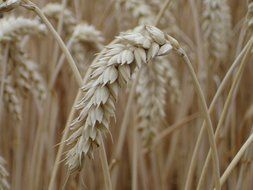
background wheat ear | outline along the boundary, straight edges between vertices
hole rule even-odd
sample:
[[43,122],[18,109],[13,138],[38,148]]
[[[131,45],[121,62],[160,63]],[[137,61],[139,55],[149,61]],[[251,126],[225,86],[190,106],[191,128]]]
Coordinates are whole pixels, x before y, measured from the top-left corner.
[[136,88],[136,92],[138,112],[138,126],[141,136],[143,140],[143,144],[144,148],[150,149],[153,145],[153,140],[156,136],[159,131],[164,128],[166,124],[165,120],[166,116],[166,111],[165,109],[166,103],[168,104],[166,97],[166,91],[170,96],[172,101],[175,103],[180,101],[180,90],[178,80],[174,69],[167,58],[157,58],[152,61],[152,65],[151,63],[144,67],[141,71],[140,78],[138,84]]
[[70,35],[72,32],[74,28],[77,23],[77,20],[74,15],[72,11],[67,8],[63,8],[65,7],[61,4],[59,3],[48,3],[42,8],[42,12],[50,19],[57,21],[59,21],[61,17],[61,14],[63,14],[63,21],[64,33],[65,31],[67,35]]
[[90,62],[94,59],[94,55],[100,51],[103,48],[104,38],[101,32],[102,31],[97,30],[93,25],[90,25],[86,23],[83,23],[75,26],[72,36],[69,38],[73,40],[73,44],[71,48],[71,51],[78,65],[78,67],[81,73],[85,73],[88,67]]
[[213,0],[206,0],[204,1],[203,22],[202,27],[205,40],[206,40],[209,51],[209,56],[213,57],[217,61],[223,61],[225,58],[228,52],[229,48],[229,42],[231,35],[231,18],[230,9],[228,5],[226,0],[217,0],[219,1]]
[[[4,101],[9,111],[16,119],[21,120],[22,102],[24,97],[28,97],[28,92],[32,92],[39,101],[45,98],[46,91],[45,84],[44,80],[42,76],[39,72],[36,64],[30,61],[21,44],[22,38],[26,36],[38,36],[46,34],[46,30],[45,26],[36,20],[28,19],[21,17],[6,17],[0,20],[1,31],[0,34],[0,43],[1,47],[8,47],[8,52],[7,59],[3,60],[3,63],[7,66],[4,69],[4,65],[1,65],[1,69],[7,71],[3,72],[6,74],[6,81],[3,81],[3,87]],[[1,57],[4,57],[4,52],[2,52]],[[5,76],[1,77],[5,78]]]
[[10,189],[10,186],[7,180],[7,178],[9,175],[9,174],[5,168],[6,163],[4,159],[0,156],[0,188],[1,190],[5,190]]

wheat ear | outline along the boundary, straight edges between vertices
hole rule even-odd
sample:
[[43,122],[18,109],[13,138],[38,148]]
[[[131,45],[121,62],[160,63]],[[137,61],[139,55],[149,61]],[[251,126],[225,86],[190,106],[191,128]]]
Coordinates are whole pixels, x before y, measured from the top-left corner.
[[173,48],[166,39],[165,34],[155,27],[150,26],[146,26],[142,32],[134,32],[124,33],[117,37],[119,39],[119,43],[107,46],[105,51],[99,61],[92,65],[91,66],[92,71],[86,85],[82,89],[84,93],[84,96],[76,106],[77,110],[81,110],[78,117],[72,122],[72,133],[67,141],[69,145],[73,144],[73,147],[68,151],[67,158],[67,163],[70,171],[74,171],[81,168],[85,156],[92,157],[93,149],[100,144],[98,137],[99,134],[109,130],[110,117],[115,117],[115,102],[117,101],[119,89],[123,87],[131,80],[131,76],[136,67],[141,67],[141,65],[149,62],[152,58],[166,54]]
[[[152,10],[150,6],[147,4],[145,0],[117,0],[115,4],[117,10],[121,11],[125,10],[129,16],[129,12],[132,18],[137,19],[138,25],[143,24],[149,24],[154,23],[155,14]],[[130,19],[125,18],[121,20],[123,23],[123,24],[130,20]]]
[[6,43],[8,46],[8,55],[8,59],[6,59],[6,71],[7,79],[3,79],[3,81],[6,80],[6,84],[3,85],[4,93],[4,100],[7,107],[10,112],[16,119],[21,120],[21,103],[20,98],[21,92],[26,92],[30,90],[34,91],[36,96],[40,99],[43,99],[45,96],[45,91],[43,80],[36,68],[35,64],[28,63],[27,57],[20,46],[21,40],[23,36],[30,35],[36,35],[45,34],[46,30],[45,26],[36,20],[33,20],[20,17],[17,18],[13,17],[6,17],[0,20],[1,29],[0,30],[0,43],[3,48]]
[[168,60],[169,59],[154,59],[154,64],[150,64],[144,67],[141,71],[141,75],[136,89],[137,101],[137,106],[139,107],[138,118],[138,127],[141,132],[141,136],[143,141],[144,148],[151,148],[155,137],[159,128],[164,125],[165,121],[165,115],[166,94],[167,88],[170,92],[170,95],[173,101],[178,101],[180,92],[177,77],[176,79],[175,71]]
[[223,61],[226,57],[228,50],[229,41],[231,32],[231,18],[230,9],[228,5],[227,4],[226,0],[204,0],[205,8],[203,12],[203,22],[202,26],[204,34],[204,38],[205,38],[208,44],[208,49],[210,53],[210,56],[219,61]]
[[6,80],[4,84],[3,98],[4,102],[7,107],[8,110],[13,117],[17,120],[21,120],[21,103],[16,91],[17,90],[13,87],[11,77],[9,76]]
[[62,4],[58,3],[49,3],[42,8],[42,12],[44,13],[47,18],[52,19],[58,21],[60,20],[61,16],[63,16],[62,25],[63,23],[64,28],[68,35],[72,33],[74,28],[77,23],[77,21],[73,14],[69,9],[65,8]]
[[0,20],[0,43],[7,42],[13,42],[20,41],[23,36],[28,35],[35,35],[44,34],[46,33],[46,29],[45,25],[40,23],[39,21],[25,18],[21,17],[6,17]]
[[5,164],[6,164],[5,160],[0,156],[0,190],[6,190],[10,189],[10,186],[7,180],[7,178],[9,175],[9,174],[5,168]]

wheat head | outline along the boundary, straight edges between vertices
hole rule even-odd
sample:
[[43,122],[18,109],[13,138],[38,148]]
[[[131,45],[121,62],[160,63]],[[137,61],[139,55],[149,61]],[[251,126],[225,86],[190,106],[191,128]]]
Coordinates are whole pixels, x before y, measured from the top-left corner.
[[72,133],[67,141],[68,145],[72,145],[67,154],[67,163],[68,167],[71,172],[81,168],[85,156],[92,157],[94,148],[98,147],[100,143],[99,138],[99,133],[104,134],[105,131],[109,131],[110,119],[111,117],[115,117],[115,102],[117,101],[119,89],[125,87],[127,83],[131,80],[131,77],[135,70],[153,59],[153,58],[167,54],[172,50],[172,46],[166,38],[165,34],[157,28],[152,26],[145,26],[141,32],[131,32],[123,33],[119,36],[117,38],[119,42],[115,44],[107,46],[98,62],[94,63],[91,67],[92,70],[87,82],[82,88],[84,96],[76,106],[76,110],[80,110],[79,115],[72,123]]

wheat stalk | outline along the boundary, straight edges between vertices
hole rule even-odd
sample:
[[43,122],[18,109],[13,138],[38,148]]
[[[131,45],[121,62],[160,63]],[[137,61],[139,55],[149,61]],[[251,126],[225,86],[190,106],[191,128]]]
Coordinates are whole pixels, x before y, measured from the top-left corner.
[[7,178],[9,175],[9,174],[5,168],[5,164],[6,164],[5,160],[0,156],[0,190],[5,190],[10,189],[10,186],[7,180]]
[[[209,107],[209,113],[210,113],[215,110],[214,109],[219,97],[227,84],[236,67],[239,65],[242,58],[243,57],[244,57],[246,52],[251,48],[252,44],[252,39],[248,41],[248,42],[240,53],[234,61],[232,65],[226,74],[215,95]],[[200,147],[202,138],[204,134],[205,128],[206,123],[204,122],[201,127],[201,129],[198,136],[191,160],[188,173],[187,176],[186,182],[185,189],[187,189],[191,188],[191,183],[193,176],[194,169],[196,165],[197,161],[197,154],[198,150]]]
[[[220,131],[227,114],[229,107],[233,97],[234,92],[236,91],[236,87],[238,83],[238,82],[242,75],[246,64],[247,62],[247,58],[249,57],[251,48],[252,48],[252,43],[251,45],[246,52],[241,62],[241,64],[237,72],[234,80],[231,87],[228,95],[222,112],[216,129],[215,134],[215,139],[217,142],[219,135]],[[211,158],[210,151],[209,151],[202,171],[201,174],[198,186],[197,185],[197,190],[200,190],[205,176],[207,171],[208,165],[210,161]]]

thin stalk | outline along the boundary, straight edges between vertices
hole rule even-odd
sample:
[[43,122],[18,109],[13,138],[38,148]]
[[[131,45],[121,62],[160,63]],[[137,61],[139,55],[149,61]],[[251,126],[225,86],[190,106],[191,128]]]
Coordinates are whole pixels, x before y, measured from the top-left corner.
[[[65,142],[68,136],[69,130],[70,132],[70,127],[69,127],[73,117],[75,112],[74,106],[73,106],[69,114],[72,117],[68,117],[64,131],[61,139],[60,144],[56,157],[53,168],[49,184],[48,190],[52,190],[56,189],[54,188],[55,180],[56,182],[57,173],[61,159],[61,158],[66,142]],[[81,95],[81,91],[79,91],[76,97],[74,102],[76,102],[80,99]]]
[[[120,129],[121,129],[120,132],[118,140],[114,158],[116,158],[117,161],[120,160],[121,156],[121,152],[124,144],[126,134],[130,116],[131,114],[131,106],[133,105],[135,93],[136,86],[137,86],[140,75],[141,72],[139,71],[136,78],[133,83],[131,88],[130,93],[128,98],[124,116],[123,119]],[[112,172],[112,177],[113,189],[115,189],[118,176],[119,167],[117,164],[114,168],[114,169]]]
[[171,0],[166,0],[162,6],[162,8],[159,12],[156,18],[154,25],[157,26],[159,23],[162,17],[166,10],[169,6],[171,2]]
[[[227,98],[220,118],[215,132],[215,141],[217,142],[219,135],[220,130],[226,117],[232,98],[233,100],[233,95],[236,89],[236,87],[241,77],[244,70],[245,66],[247,62],[246,61],[251,52],[252,44],[249,49],[246,52],[244,56],[240,66],[237,73],[236,74],[235,78],[231,87]],[[200,189],[202,186],[207,170],[210,159],[210,151],[209,149],[208,155],[205,162],[203,169],[201,173],[199,182],[197,188],[197,190],[201,190]]]
[[[60,14],[60,15],[57,26],[56,32],[57,32],[60,37],[62,32],[64,20],[64,9],[66,8],[68,0],[62,0],[61,3],[61,7],[62,5],[63,10]],[[53,62],[53,68],[57,62],[59,53],[59,45],[58,47],[55,43],[54,45],[54,47],[53,60],[52,58]]]
[[[132,163],[132,171],[131,169],[132,175],[131,186],[131,190],[138,190],[138,133],[137,126],[135,125],[133,125],[132,133],[133,139],[133,146]],[[136,79],[135,81],[137,81]]]
[[[62,54],[51,76],[51,78],[49,84],[49,89],[52,90],[52,88],[53,88],[57,78],[58,74],[59,74],[62,67],[64,63],[65,59],[65,54]],[[74,40],[72,37],[67,43],[67,45],[66,45],[68,49],[72,49],[71,48],[73,44]]]
[[[248,149],[246,153],[245,153],[243,158],[242,159],[242,166],[241,164],[240,169],[237,182],[236,189],[237,190],[241,190],[244,185],[247,174],[250,169],[251,163],[251,158],[253,151],[253,149]],[[252,135],[253,130],[252,128],[251,133]]]
[[1,76],[2,75],[1,79],[0,98],[0,119],[2,115],[2,111],[4,102],[3,98],[4,90],[5,80],[7,69],[7,65],[9,64],[7,64],[9,56],[9,44],[7,44],[5,48],[4,54],[2,62],[3,65],[2,70]]
[[221,185],[225,185],[224,184],[235,167],[239,162],[247,148],[250,146],[253,141],[253,134],[250,135],[250,136],[238,152],[234,158],[230,163],[229,165],[221,177],[220,180]]
[[105,178],[105,180],[104,178],[106,186],[105,190],[112,190],[112,184],[111,182],[109,169],[108,164],[107,157],[104,144],[103,139],[101,133],[100,135],[101,147],[99,151],[100,159],[100,160],[102,164],[103,173]]
[[[241,52],[236,58],[232,65],[229,69],[221,83],[209,107],[209,114],[211,114],[214,109],[219,97],[224,89],[233,73],[235,68],[237,67],[240,62],[240,61],[249,47],[252,41],[252,38],[246,45]],[[205,127],[206,123],[204,122],[201,127],[201,129],[196,142],[190,164],[188,172],[186,181],[185,190],[187,190],[191,189],[191,185],[195,167],[197,162],[197,156],[198,150],[200,147],[202,139],[204,135]]]
[[219,164],[218,153],[217,148],[215,142],[214,133],[212,124],[205,99],[203,92],[199,83],[193,67],[189,59],[183,49],[180,48],[179,50],[185,62],[188,69],[193,80],[194,87],[197,94],[199,98],[200,102],[201,110],[207,124],[206,129],[207,129],[210,146],[212,151],[211,150],[212,156],[213,166],[215,181],[215,186],[217,190],[219,190],[221,189],[220,180],[219,182],[220,177]]
[[[247,50],[243,58],[239,68],[237,72],[234,80],[231,87],[227,98],[225,102],[224,108],[221,114],[221,116],[218,123],[215,134],[215,141],[217,142],[219,135],[220,130],[226,117],[231,101],[237,85],[241,77],[244,70],[245,66],[247,62],[247,59],[251,53],[252,43],[251,44]],[[197,188],[197,190],[200,190],[202,186],[207,170],[211,156],[210,151],[209,149],[208,155],[205,162],[203,169],[201,173],[199,182]]]
[[184,118],[180,121],[175,123],[168,127],[165,127],[167,128],[155,137],[152,148],[153,149],[162,142],[163,139],[170,135],[174,132],[185,126],[188,126],[185,124],[187,124],[195,119],[199,118],[200,114],[198,113],[194,113],[196,114],[193,114]]
[[83,85],[83,81],[80,73],[77,67],[73,58],[65,44],[52,25],[49,21],[44,14],[37,5],[33,3],[28,0],[26,0],[27,4],[23,4],[22,6],[34,12],[40,17],[43,22],[48,28],[51,33],[65,55],[71,69],[78,85],[81,86]]
[[[204,47],[201,33],[201,29],[199,19],[198,11],[197,6],[195,2],[195,0],[189,0],[191,10],[193,18],[194,27],[195,33],[194,31],[197,47],[197,54],[199,67],[199,71],[198,74],[204,74],[201,72],[205,72],[205,61],[204,52]],[[206,94],[205,90],[204,91]]]
[[74,4],[76,16],[78,21],[81,21],[82,17],[81,11],[80,8],[80,4],[79,0],[74,0]]

